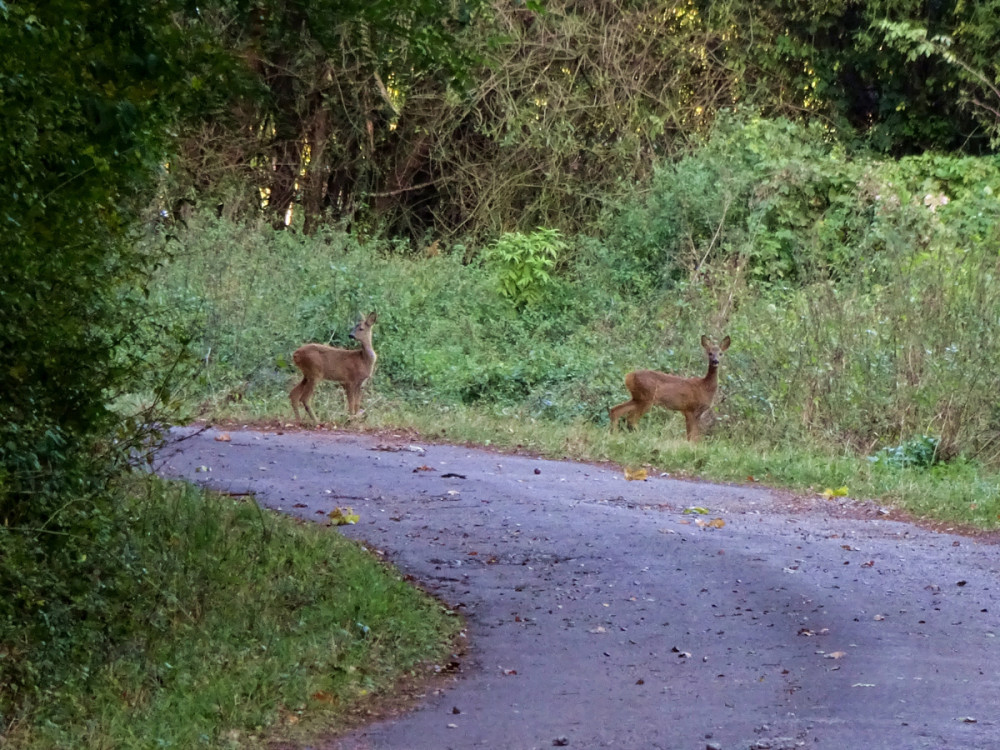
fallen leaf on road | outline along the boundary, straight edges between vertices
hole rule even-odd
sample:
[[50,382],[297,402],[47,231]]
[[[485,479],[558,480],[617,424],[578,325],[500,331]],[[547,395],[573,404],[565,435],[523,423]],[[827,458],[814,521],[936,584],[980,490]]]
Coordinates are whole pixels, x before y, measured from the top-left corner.
[[704,529],[710,528],[715,529],[719,529],[725,527],[725,522],[722,518],[717,518],[709,521],[704,521],[700,519],[695,519],[694,522],[697,527]]
[[221,433],[223,434],[216,435],[214,439],[219,442],[231,442],[231,437],[229,433]]
[[331,511],[328,515],[331,520],[332,525],[337,525],[356,524],[360,519],[359,515],[355,514],[351,507],[343,508],[338,507]]
[[436,471],[436,468],[426,465],[422,465],[413,469],[413,473],[432,471]]
[[828,654],[825,654],[824,658],[836,659],[840,659],[846,656],[846,652],[840,651],[836,651]]
[[831,499],[834,497],[842,497],[848,495],[848,486],[843,486],[836,489],[826,488],[821,494],[824,498]]
[[639,469],[633,470],[626,468],[624,474],[625,479],[631,481],[639,481],[647,479],[647,471],[641,468]]
[[690,506],[685,508],[683,512],[685,514],[691,514],[698,513],[696,514],[706,515],[711,512],[706,508],[701,506]]
[[829,629],[827,628],[820,629],[819,631],[814,631],[808,628],[803,627],[796,633],[800,636],[804,636],[809,637],[819,635],[826,635],[829,633]]

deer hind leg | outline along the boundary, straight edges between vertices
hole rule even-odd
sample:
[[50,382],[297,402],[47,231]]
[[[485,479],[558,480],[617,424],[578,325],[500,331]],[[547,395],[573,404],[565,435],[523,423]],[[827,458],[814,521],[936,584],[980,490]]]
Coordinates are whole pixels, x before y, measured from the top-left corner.
[[290,399],[297,422],[301,422],[298,404],[301,403],[309,417],[315,422],[317,422],[315,416],[310,407],[309,402],[315,390],[316,381],[304,376],[302,381],[291,390]]
[[[610,428],[612,432],[616,432],[618,428],[618,422],[623,416],[630,415],[637,405],[634,400],[631,400],[615,406],[609,410]],[[630,426],[633,426],[630,420]]]
[[298,406],[301,396],[301,392],[305,384],[305,379],[292,388],[290,394],[290,401],[295,416],[296,422],[301,423],[301,419]]
[[636,401],[633,409],[627,420],[630,430],[634,431],[637,427],[639,421],[652,406],[652,402],[642,402]]

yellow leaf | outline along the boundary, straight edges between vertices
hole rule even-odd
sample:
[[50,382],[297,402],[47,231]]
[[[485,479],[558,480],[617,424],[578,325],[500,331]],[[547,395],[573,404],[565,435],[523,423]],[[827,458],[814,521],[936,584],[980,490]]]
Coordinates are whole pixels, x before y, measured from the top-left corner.
[[707,508],[700,506],[691,506],[682,511],[686,514],[690,514],[695,513],[703,515],[709,514],[710,512]]
[[836,489],[827,488],[821,493],[823,497],[830,499],[834,497],[840,497],[847,496],[849,491],[846,485]]
[[223,433],[215,436],[215,440],[219,442],[231,442],[231,437],[229,433]]
[[343,509],[338,507],[331,511],[328,515],[333,525],[357,524],[361,516],[353,513],[353,509],[349,507]]
[[624,473],[625,479],[630,481],[645,480],[647,479],[647,470],[640,468],[641,469],[631,470],[626,468]]
[[720,518],[716,518],[709,521],[704,521],[700,519],[695,519],[695,524],[700,528],[711,528],[718,529],[725,526],[725,521]]

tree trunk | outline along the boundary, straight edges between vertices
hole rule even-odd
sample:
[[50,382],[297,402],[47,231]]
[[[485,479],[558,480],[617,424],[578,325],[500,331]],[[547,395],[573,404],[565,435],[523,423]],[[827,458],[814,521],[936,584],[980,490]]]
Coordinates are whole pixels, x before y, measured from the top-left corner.
[[331,129],[329,111],[324,105],[321,95],[317,94],[310,100],[312,111],[309,129],[309,156],[303,181],[302,209],[304,216],[304,234],[312,234],[322,222],[322,215],[326,194],[326,189],[330,172],[327,147]]

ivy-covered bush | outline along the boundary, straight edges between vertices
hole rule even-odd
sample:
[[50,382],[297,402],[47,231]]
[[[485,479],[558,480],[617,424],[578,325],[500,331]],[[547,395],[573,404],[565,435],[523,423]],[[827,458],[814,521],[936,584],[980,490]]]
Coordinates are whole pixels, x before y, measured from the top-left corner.
[[[141,452],[162,409],[172,366],[159,355],[176,343],[147,317],[145,282],[157,258],[154,246],[138,247],[135,229],[153,194],[168,128],[191,95],[188,77],[197,71],[180,60],[198,46],[198,33],[178,37],[181,3],[51,1],[0,4],[0,137],[1,246],[0,250],[0,562],[0,724],[7,725],[13,708],[58,690],[65,683],[84,684],[89,669],[119,633],[122,621],[114,620],[106,606],[118,583],[119,555],[127,540],[112,483]],[[143,409],[119,410],[116,406],[123,393],[146,387],[157,396]]]

